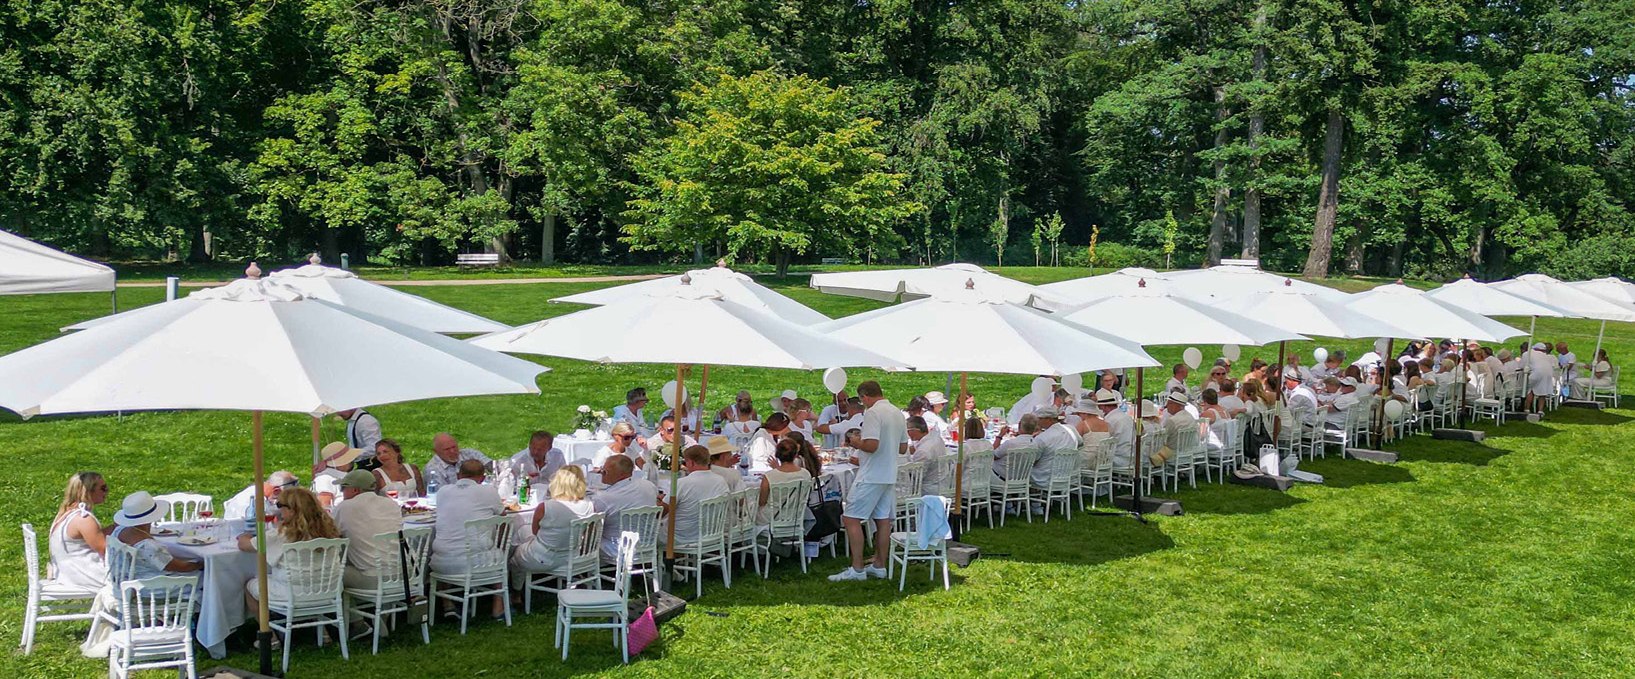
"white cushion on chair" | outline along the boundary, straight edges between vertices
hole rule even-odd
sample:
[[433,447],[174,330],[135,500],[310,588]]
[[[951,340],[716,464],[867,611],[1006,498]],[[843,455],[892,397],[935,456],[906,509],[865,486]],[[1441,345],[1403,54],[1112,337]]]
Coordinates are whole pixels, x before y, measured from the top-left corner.
[[559,591],[557,595],[560,604],[576,609],[605,608],[616,610],[626,607],[626,603],[619,594],[610,590],[574,589],[568,589]]
[[98,591],[65,584],[54,580],[45,580],[40,582],[40,598],[44,601],[89,599],[98,596]]
[[933,552],[942,548],[944,540],[937,539],[929,543],[928,547],[922,550],[914,546],[918,544],[918,534],[899,531],[890,534],[891,543],[903,545],[909,552]]

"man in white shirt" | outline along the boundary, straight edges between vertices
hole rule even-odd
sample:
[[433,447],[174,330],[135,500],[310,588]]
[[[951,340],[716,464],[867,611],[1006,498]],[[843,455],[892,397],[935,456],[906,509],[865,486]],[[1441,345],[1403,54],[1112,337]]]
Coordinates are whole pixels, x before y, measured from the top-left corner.
[[[668,456],[673,452],[676,433],[676,421],[674,415],[666,415],[661,418],[655,433],[658,440],[647,440],[648,453],[655,459],[661,456]],[[683,433],[680,449],[682,450],[698,443],[694,437]],[[650,472],[656,470],[648,464],[646,468]],[[668,468],[667,463],[663,468]]]
[[1570,351],[1566,342],[1558,341],[1555,346],[1557,354],[1558,367],[1566,370],[1563,388],[1563,394],[1567,389],[1567,385],[1571,385],[1580,375],[1580,366],[1575,353]]
[[1135,433],[1135,423],[1130,415],[1118,409],[1120,398],[1116,392],[1106,389],[1099,389],[1095,395],[1096,406],[1101,410],[1103,420],[1107,423],[1110,437],[1114,442],[1112,448],[1112,456],[1115,467],[1124,468],[1131,467],[1133,460],[1133,449]]
[[1528,412],[1534,412],[1535,398],[1549,395],[1555,390],[1554,371],[1559,364],[1556,359],[1549,354],[1549,346],[1541,342],[1535,343],[1525,357],[1526,365],[1529,372],[1528,393],[1524,403]]
[[942,415],[949,401],[945,394],[939,391],[933,391],[923,395],[928,407],[921,415],[925,420],[930,432],[937,438],[944,441],[951,440],[948,422]]
[[848,395],[844,389],[835,394],[832,402],[821,410],[815,422],[815,431],[824,436],[822,446],[826,448],[834,448],[839,446],[840,436],[828,432],[826,428],[850,417],[851,413],[847,405]]
[[1246,403],[1236,394],[1239,385],[1228,376],[1221,383],[1218,392],[1218,404],[1230,415],[1235,416],[1240,413],[1245,412],[1247,408]]
[[677,481],[676,497],[666,501],[670,511],[675,515],[675,544],[685,544],[698,539],[700,504],[706,501],[727,495],[730,491],[722,477],[710,471],[710,459],[709,450],[703,446],[694,446],[683,450],[684,466],[687,475]]
[[428,491],[434,485],[440,487],[451,484],[458,480],[458,466],[466,460],[475,460],[485,465],[492,460],[478,450],[460,447],[458,441],[449,433],[443,432],[435,435],[433,441],[434,456],[421,468],[427,483]]
[[[1059,410],[1054,407],[1037,409],[1034,414],[1038,422],[1040,431],[1033,439],[1040,452],[1030,475],[1030,483],[1037,487],[1045,487],[1049,485],[1051,459],[1057,454],[1067,454],[1076,455],[1082,438],[1075,429],[1065,424]],[[1043,508],[1038,506],[1039,513],[1043,513]]]
[[611,418],[614,423],[626,422],[639,432],[647,427],[643,411],[649,400],[644,388],[638,387],[628,391],[625,404],[615,407]]
[[532,433],[527,447],[514,455],[509,460],[513,475],[520,479],[526,478],[530,487],[536,489],[544,489],[556,471],[566,464],[564,452],[554,447],[554,436],[551,432],[540,430]]
[[[1183,432],[1190,430],[1194,433],[1198,432],[1197,418],[1187,410],[1188,403],[1185,396],[1178,392],[1170,392],[1166,398],[1162,424],[1160,425],[1162,434],[1162,445],[1170,449],[1169,458],[1181,449]],[[1153,463],[1158,465],[1158,460],[1154,459]]]
[[[859,384],[858,392],[866,408],[861,428],[848,433],[847,444],[857,450],[858,470],[843,511],[843,520],[847,533],[851,565],[840,573],[830,576],[831,581],[863,580],[869,577],[885,578],[895,507],[895,486],[897,474],[897,457],[907,450],[906,423],[898,408],[885,399],[879,384],[871,380]],[[875,524],[875,550],[872,563],[865,567],[863,522],[871,519]]]
[[864,408],[860,399],[854,397],[848,399],[846,403],[846,409],[842,412],[844,416],[839,420],[832,422],[826,420],[816,425],[813,431],[824,436],[825,446],[832,449],[844,445],[846,432],[857,429],[861,427]]
[[773,412],[778,413],[789,414],[791,405],[798,397],[798,393],[791,389],[782,391],[779,396],[773,398],[769,405],[772,407]]
[[777,443],[789,430],[790,420],[788,416],[780,412],[769,415],[761,427],[751,438],[746,448],[744,458],[741,463],[753,473],[760,473],[772,468]]
[[[1006,417],[1010,424],[1014,425],[1019,424],[1021,416],[1034,412],[1038,408],[1053,404],[1053,393],[1047,393],[1041,397],[1030,391],[1015,403],[1007,413]],[[1048,379],[1050,376],[1040,376]]]
[[346,432],[345,443],[349,446],[363,451],[357,463],[359,469],[371,469],[378,465],[374,460],[376,444],[383,438],[381,424],[377,418],[362,408],[336,411],[335,416],[346,421]]
[[[291,472],[281,470],[271,473],[264,482],[263,491],[266,504],[263,514],[269,516],[277,516],[276,501],[283,489],[299,486],[298,478]],[[254,503],[254,485],[251,484],[223,504],[223,519],[230,520],[244,519],[251,514]]]
[[[455,574],[466,572],[468,567],[465,550],[467,542],[466,521],[499,516],[503,511],[503,503],[495,489],[482,483],[485,478],[484,460],[462,459],[458,464],[454,482],[439,489],[435,497],[437,511],[429,565],[433,572]],[[503,593],[493,598],[492,615],[503,615]],[[445,604],[445,611],[452,611],[451,605]]]
[[627,456],[617,455],[604,462],[602,478],[607,487],[599,491],[592,500],[595,511],[604,514],[601,548],[604,563],[617,563],[617,548],[620,536],[619,517],[623,510],[657,506],[658,488],[647,479],[633,478],[634,464]]
[[908,460],[912,462],[926,462],[925,471],[922,477],[922,493],[931,495],[940,494],[942,490],[942,469],[938,462],[947,457],[948,451],[942,439],[931,432],[928,424],[923,416],[911,416],[905,420],[906,434],[910,442]]
[[1283,372],[1284,386],[1286,393],[1285,400],[1289,411],[1304,425],[1313,426],[1317,424],[1318,404],[1316,394],[1305,382],[1301,373],[1294,368],[1285,368]]
[[708,451],[710,463],[709,470],[720,476],[727,485],[729,491],[737,491],[743,486],[743,478],[739,464],[740,460],[735,447],[727,436],[715,436],[707,440],[706,447]]
[[381,540],[376,537],[385,533],[395,533],[403,528],[402,513],[395,501],[375,493],[376,479],[372,473],[362,470],[354,470],[347,473],[339,484],[345,500],[334,509],[334,520],[342,536],[348,539],[347,564],[342,578],[347,588],[371,589],[376,587],[380,578],[387,575],[385,568],[388,563],[394,563],[397,550],[397,540]]
[[1353,407],[1358,404],[1359,400],[1356,392],[1358,384],[1354,378],[1346,377],[1338,379],[1331,377],[1324,381],[1325,390],[1334,395],[1323,406],[1323,415],[1325,427],[1331,431],[1343,431],[1348,411]]
[[1176,363],[1172,369],[1172,377],[1166,383],[1164,387],[1164,392],[1168,393],[1178,389],[1184,393],[1188,389],[1186,381],[1189,376],[1189,367],[1184,363]]
[[1006,460],[1007,456],[1017,449],[1026,448],[1038,449],[1035,438],[1039,430],[1038,419],[1034,413],[1029,413],[1022,416],[1016,426],[1016,433],[1012,434],[1008,426],[1002,429],[999,435],[999,445],[995,447],[992,467],[994,475],[1000,481],[1005,480]]

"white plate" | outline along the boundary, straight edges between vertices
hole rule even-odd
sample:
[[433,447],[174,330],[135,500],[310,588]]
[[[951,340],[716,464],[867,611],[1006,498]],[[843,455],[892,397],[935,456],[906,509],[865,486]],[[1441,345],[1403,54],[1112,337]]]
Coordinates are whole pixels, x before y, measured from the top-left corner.
[[217,538],[213,536],[194,536],[192,537],[186,537],[176,540],[178,544],[193,546],[207,546],[217,543]]

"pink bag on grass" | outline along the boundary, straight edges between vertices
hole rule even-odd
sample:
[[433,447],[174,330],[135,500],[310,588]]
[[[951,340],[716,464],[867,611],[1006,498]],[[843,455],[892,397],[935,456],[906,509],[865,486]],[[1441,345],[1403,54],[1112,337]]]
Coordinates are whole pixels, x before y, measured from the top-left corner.
[[654,615],[654,609],[650,606],[645,609],[642,615],[630,622],[627,637],[627,642],[630,655],[638,655],[647,647],[659,638],[659,633]]

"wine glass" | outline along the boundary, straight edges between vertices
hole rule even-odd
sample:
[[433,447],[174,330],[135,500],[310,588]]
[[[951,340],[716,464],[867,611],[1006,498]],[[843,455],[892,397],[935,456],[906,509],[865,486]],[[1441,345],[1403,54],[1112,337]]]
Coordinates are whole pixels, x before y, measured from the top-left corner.
[[399,491],[396,489],[389,489],[385,492],[387,496],[394,501],[398,499],[399,495]]

